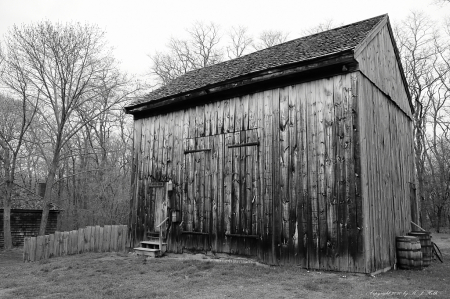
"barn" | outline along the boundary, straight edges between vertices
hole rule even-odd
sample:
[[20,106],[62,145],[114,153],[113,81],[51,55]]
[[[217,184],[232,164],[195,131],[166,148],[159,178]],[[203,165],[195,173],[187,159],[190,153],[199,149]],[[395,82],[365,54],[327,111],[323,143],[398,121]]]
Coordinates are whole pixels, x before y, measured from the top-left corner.
[[131,237],[135,244],[147,238],[148,234],[159,232],[166,237],[167,250],[174,253],[202,251],[250,256],[270,265],[295,264],[304,268],[369,273],[391,267],[396,263],[395,237],[408,232],[415,203],[411,187],[414,182],[412,119],[413,109],[388,16],[383,15],[345,26],[287,42],[232,60],[190,72],[136,100],[124,109],[134,117],[134,143],[130,216]]

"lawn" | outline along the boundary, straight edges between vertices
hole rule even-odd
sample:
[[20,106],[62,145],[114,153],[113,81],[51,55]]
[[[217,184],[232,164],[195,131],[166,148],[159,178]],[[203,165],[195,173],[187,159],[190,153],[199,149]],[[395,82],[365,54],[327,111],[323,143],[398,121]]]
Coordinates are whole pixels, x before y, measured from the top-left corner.
[[310,271],[296,267],[272,267],[251,263],[233,263],[228,260],[213,260],[201,255],[170,255],[164,258],[154,259],[144,259],[128,253],[91,253],[55,258],[34,263],[22,263],[20,250],[0,251],[0,298],[228,298],[450,298],[450,235],[433,234],[433,241],[439,244],[445,257],[444,264],[433,262],[431,266],[420,271],[392,271],[372,277],[367,275],[346,273]]

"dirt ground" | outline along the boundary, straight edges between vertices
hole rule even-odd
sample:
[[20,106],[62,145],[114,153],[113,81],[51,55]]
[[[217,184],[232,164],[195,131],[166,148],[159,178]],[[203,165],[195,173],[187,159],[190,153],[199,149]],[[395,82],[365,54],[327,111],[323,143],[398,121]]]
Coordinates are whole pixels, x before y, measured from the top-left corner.
[[444,256],[444,263],[433,261],[431,266],[419,271],[394,270],[372,277],[368,275],[350,273],[310,271],[296,267],[274,267],[258,264],[248,259],[215,259],[199,254],[169,255],[158,259],[145,259],[130,253],[92,253],[54,258],[34,263],[22,263],[22,250],[0,251],[0,298],[10,299],[15,298],[359,298],[450,298],[450,234],[434,234],[431,239],[440,247]]

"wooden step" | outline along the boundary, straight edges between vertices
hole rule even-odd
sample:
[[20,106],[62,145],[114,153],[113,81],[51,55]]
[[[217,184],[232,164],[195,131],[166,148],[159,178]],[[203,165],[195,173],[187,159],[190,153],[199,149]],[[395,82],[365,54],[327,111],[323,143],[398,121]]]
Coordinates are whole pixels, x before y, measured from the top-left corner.
[[[139,242],[142,244],[157,245],[159,246],[160,242],[159,244],[159,240],[148,240],[147,241],[143,241]],[[165,242],[161,243],[161,245],[167,245],[167,243],[163,243]]]
[[147,237],[150,238],[150,237],[159,238],[159,232],[147,232]]
[[152,249],[156,249],[161,250],[162,253],[165,253],[167,250],[167,243],[161,243],[161,247],[160,249],[160,245],[159,241],[142,241],[140,242],[141,246],[140,248]]
[[146,241],[150,241],[159,242],[159,238],[155,237],[148,237]]
[[143,255],[153,257],[159,257],[162,255],[160,250],[159,249],[155,249],[139,247],[138,248],[134,248],[134,251],[139,255]]

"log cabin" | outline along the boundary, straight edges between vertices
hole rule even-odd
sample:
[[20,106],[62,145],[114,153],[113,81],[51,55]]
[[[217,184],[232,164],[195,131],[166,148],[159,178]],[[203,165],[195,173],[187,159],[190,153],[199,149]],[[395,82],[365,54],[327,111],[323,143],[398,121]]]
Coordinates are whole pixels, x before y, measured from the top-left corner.
[[[43,206],[42,196],[43,194],[41,190],[38,190],[38,194],[32,191],[14,183],[11,201],[10,219],[12,243],[16,247],[24,245],[24,237],[36,237],[39,231]],[[45,234],[53,234],[57,229],[59,216],[62,209],[53,203],[50,203],[50,209]],[[3,198],[5,191],[5,185],[0,186],[0,248],[4,248],[4,232],[3,223],[4,219]]]
[[134,138],[129,233],[134,244],[146,239],[147,233],[165,232],[168,252],[201,251],[249,256],[271,265],[290,264],[312,269],[370,273],[394,266],[396,260],[395,237],[409,232],[414,195],[411,191],[414,174],[412,122],[413,107],[388,16],[384,15],[290,41],[228,61],[189,72],[141,98],[136,99],[124,110],[134,116]]

